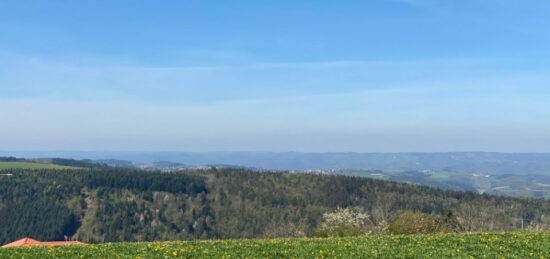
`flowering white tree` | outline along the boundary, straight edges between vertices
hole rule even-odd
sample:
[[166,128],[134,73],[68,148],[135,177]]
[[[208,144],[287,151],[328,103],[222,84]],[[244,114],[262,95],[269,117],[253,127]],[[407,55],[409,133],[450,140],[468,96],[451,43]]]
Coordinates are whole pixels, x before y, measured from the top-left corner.
[[339,208],[332,212],[323,214],[322,223],[318,226],[317,233],[320,236],[353,236],[369,234],[381,232],[376,225],[371,221],[370,217],[362,208],[356,207],[350,207],[346,208]]

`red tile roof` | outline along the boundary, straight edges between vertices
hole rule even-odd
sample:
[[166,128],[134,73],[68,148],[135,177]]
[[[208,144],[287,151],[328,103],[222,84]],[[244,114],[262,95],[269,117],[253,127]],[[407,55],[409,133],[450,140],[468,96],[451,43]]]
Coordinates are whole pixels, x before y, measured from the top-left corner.
[[1,247],[3,248],[14,247],[35,246],[54,246],[73,245],[84,245],[86,244],[78,241],[60,241],[46,242],[42,242],[29,238],[24,238],[22,239],[21,239],[5,245]]
[[1,247],[13,247],[28,246],[37,245],[41,243],[42,242],[29,238],[25,238],[21,239],[5,245]]

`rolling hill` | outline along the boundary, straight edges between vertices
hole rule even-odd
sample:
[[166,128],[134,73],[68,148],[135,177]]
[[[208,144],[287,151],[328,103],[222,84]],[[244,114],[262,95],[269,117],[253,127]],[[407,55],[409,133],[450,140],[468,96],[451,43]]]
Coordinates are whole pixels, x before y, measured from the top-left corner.
[[138,241],[255,238],[270,236],[287,236],[283,230],[293,229],[294,236],[313,236],[324,213],[347,207],[361,207],[367,212],[375,223],[392,222],[403,210],[414,210],[437,218],[452,214],[466,231],[510,231],[548,224],[546,215],[550,215],[550,201],[538,199],[512,198],[444,190],[374,179],[332,175],[324,176],[306,174],[259,172],[242,169],[217,169],[189,170],[167,173],[108,167],[64,170],[44,169],[8,169],[3,171],[13,176],[0,178],[0,237],[0,243],[6,243],[26,236],[40,240],[62,240],[65,236],[78,240],[92,243]]
[[0,170],[9,169],[27,169],[31,170],[36,169],[77,169],[77,167],[67,166],[48,163],[33,162],[27,161],[5,162],[0,161]]

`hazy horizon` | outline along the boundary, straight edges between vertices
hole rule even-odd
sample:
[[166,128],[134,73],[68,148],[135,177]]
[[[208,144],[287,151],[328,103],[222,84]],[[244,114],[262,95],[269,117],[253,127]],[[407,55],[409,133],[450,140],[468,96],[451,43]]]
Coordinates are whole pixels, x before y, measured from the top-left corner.
[[495,151],[478,151],[474,150],[466,151],[389,151],[385,152],[381,151],[294,151],[290,150],[286,151],[255,151],[247,150],[207,151],[179,150],[101,150],[0,150],[0,155],[4,156],[14,152],[14,154],[21,153],[87,153],[152,153],[195,153],[199,154],[218,153],[273,153],[277,154],[290,153],[317,154],[347,154],[345,153],[354,154],[466,154],[470,153],[475,154],[475,153],[484,154],[484,153],[491,154],[550,154],[550,152],[517,152]]
[[281,1],[266,3],[251,1],[234,1],[227,3],[196,1],[154,3],[147,1],[35,1],[20,0],[0,2],[0,150],[122,150],[148,152],[157,150],[203,152],[235,151],[314,152],[550,152],[550,18],[550,1],[491,0],[487,1],[421,0],[331,1]]

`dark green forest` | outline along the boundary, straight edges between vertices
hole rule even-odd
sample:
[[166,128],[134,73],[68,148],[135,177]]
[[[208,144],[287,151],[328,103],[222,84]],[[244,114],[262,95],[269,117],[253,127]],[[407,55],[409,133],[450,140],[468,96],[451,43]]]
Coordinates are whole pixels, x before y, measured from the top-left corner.
[[41,240],[62,240],[66,238],[88,242],[213,239],[314,235],[324,213],[331,212],[338,208],[357,207],[367,212],[374,223],[392,222],[404,211],[420,212],[433,217],[445,217],[452,215],[454,221],[459,222],[461,231],[505,231],[546,226],[550,208],[550,202],[542,199],[513,198],[444,190],[380,180],[345,176],[330,176],[269,172],[256,172],[243,169],[226,169],[190,170],[170,173],[150,172],[131,169],[100,167],[74,170],[5,170],[1,172],[12,176],[0,176],[0,243],[6,243],[26,236]]

